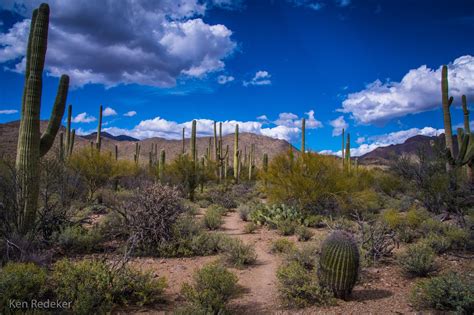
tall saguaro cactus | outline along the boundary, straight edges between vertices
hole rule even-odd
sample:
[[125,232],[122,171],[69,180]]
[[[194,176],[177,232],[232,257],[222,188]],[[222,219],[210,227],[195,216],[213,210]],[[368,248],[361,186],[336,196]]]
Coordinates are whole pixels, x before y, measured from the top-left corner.
[[185,129],[183,126],[182,131],[182,155],[186,154],[185,153]]
[[214,159],[217,163],[218,159],[218,143],[216,125],[216,121],[214,121],[213,126],[214,136],[213,141],[214,139]]
[[237,172],[239,164],[238,161],[239,155],[238,157],[239,143],[239,126],[237,123],[235,127],[234,144],[234,158],[233,162],[234,170],[234,178],[237,183],[238,183],[239,179],[238,172]]
[[[467,137],[471,135],[470,124],[470,118],[469,116],[470,112],[468,109],[466,96],[462,94],[462,105],[464,120],[464,133]],[[472,162],[467,164],[467,175],[468,179],[471,183],[474,182],[474,162]],[[458,136],[459,138],[459,133]]]
[[102,115],[103,109],[102,105],[100,105],[99,116],[97,131],[97,136],[96,143],[97,149],[100,153],[101,147],[101,135],[102,119]]
[[348,171],[351,171],[351,162],[350,145],[350,135],[348,132],[347,137],[346,148],[345,153],[345,157]]
[[341,149],[342,155],[341,153],[342,160],[341,158],[342,162],[342,167],[344,170],[345,160],[345,130],[343,127],[342,132],[342,145]]
[[[454,155],[454,151],[452,133],[452,127],[451,120],[450,107],[453,101],[453,97],[448,95],[449,91],[448,80],[448,69],[446,65],[442,65],[441,91],[442,89],[442,103],[443,117],[445,133],[445,140],[447,151],[448,149],[452,157]],[[449,171],[453,168],[448,162],[446,165],[447,170]]]
[[305,148],[305,124],[306,126],[305,122],[305,118],[303,118],[302,121],[302,136],[301,151],[304,155],[305,151],[306,153]]
[[166,159],[166,154],[165,150],[161,150],[160,154],[159,171],[159,177],[162,182],[164,179],[164,174]]
[[191,144],[191,156],[192,160],[196,163],[197,159],[196,144],[196,120],[193,120],[192,123],[191,141],[190,146]]
[[46,131],[40,135],[40,116],[42,89],[42,80],[47,44],[49,21],[49,5],[41,4],[39,8],[33,11],[27,48],[24,91],[23,92],[21,118],[17,147],[16,168],[19,175],[20,193],[19,197],[22,209],[19,215],[19,227],[21,233],[26,234],[34,225],[36,216],[39,192],[39,179],[40,175],[39,168],[40,158],[50,150],[59,129],[65,108],[69,84],[69,78],[66,74],[61,76],[55,101]]

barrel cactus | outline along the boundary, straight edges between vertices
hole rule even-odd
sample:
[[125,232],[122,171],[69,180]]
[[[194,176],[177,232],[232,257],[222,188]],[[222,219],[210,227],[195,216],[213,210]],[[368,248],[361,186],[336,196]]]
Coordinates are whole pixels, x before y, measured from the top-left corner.
[[322,246],[318,272],[321,284],[333,291],[334,295],[338,298],[346,299],[350,294],[358,278],[359,264],[359,253],[358,248],[352,236],[347,232],[338,230],[333,232],[324,242]]

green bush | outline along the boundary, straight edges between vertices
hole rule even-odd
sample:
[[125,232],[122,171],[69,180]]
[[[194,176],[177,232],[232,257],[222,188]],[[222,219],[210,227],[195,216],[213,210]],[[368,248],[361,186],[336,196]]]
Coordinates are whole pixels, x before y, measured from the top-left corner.
[[206,208],[210,206],[211,204],[211,202],[209,200],[205,199],[201,199],[197,201],[198,206],[201,208]]
[[100,248],[100,244],[102,237],[98,229],[94,228],[89,229],[85,229],[84,227],[78,225],[76,226],[70,226],[65,228],[57,237],[57,241],[60,247],[66,251],[76,253],[89,253]]
[[428,275],[431,272],[435,270],[435,253],[432,248],[425,244],[420,244],[419,243],[408,246],[407,250],[399,256],[398,260],[400,265],[404,272],[410,275],[423,277]]
[[446,237],[438,234],[432,233],[431,233],[424,238],[420,240],[420,243],[425,244],[431,248],[432,248],[435,253],[439,254],[443,253],[447,251],[451,248],[451,241]]
[[110,311],[114,305],[119,304],[127,305],[131,304],[142,305],[155,302],[159,300],[166,284],[163,278],[156,280],[149,274],[141,274],[126,267],[117,271],[110,268],[106,263],[92,260],[85,260],[74,262],[64,259],[54,263],[51,277],[52,285],[56,297],[60,300],[72,302],[72,311],[77,314],[106,313]]
[[271,228],[277,228],[278,224],[283,221],[292,222],[295,224],[302,222],[302,216],[300,212],[297,208],[285,205],[286,204],[275,204],[271,206],[262,206],[258,207],[252,211],[250,216],[252,221],[256,223],[261,225],[266,224]]
[[444,233],[446,237],[447,237],[451,244],[451,248],[454,249],[464,249],[467,245],[469,241],[470,236],[468,231],[464,229],[454,226],[450,226],[449,224],[446,228]]
[[223,191],[219,189],[215,189],[208,192],[208,197],[210,201],[214,204],[216,204],[225,208],[228,209],[236,208],[237,204],[232,193],[228,191]]
[[311,239],[313,235],[313,232],[308,228],[304,226],[300,226],[296,228],[296,231],[295,231],[299,241],[307,241]]
[[310,305],[320,305],[329,304],[333,302],[332,293],[319,285],[316,272],[313,270],[306,269],[296,261],[293,261],[280,267],[277,272],[277,276],[279,283],[279,291],[282,299],[285,305],[289,306],[304,307]]
[[254,246],[249,244],[245,244],[239,239],[228,238],[223,240],[223,244],[221,246],[223,251],[223,255],[226,262],[232,266],[239,268],[241,268],[247,265],[251,265],[256,262],[257,256]]
[[241,219],[246,222],[247,221],[249,220],[249,216],[251,211],[251,208],[249,204],[240,204],[237,209],[238,212]]
[[278,231],[281,235],[286,236],[295,234],[296,229],[298,225],[298,223],[293,221],[290,219],[285,219],[277,222],[277,227]]
[[33,299],[40,300],[46,292],[45,286],[47,282],[47,274],[45,270],[32,263],[9,263],[0,269],[0,313],[8,314],[10,312],[9,303],[10,300],[25,301],[30,301]]
[[317,260],[319,249],[319,247],[314,244],[306,244],[300,249],[295,249],[290,251],[286,253],[286,260],[290,262],[292,261],[296,261],[306,269],[311,270],[316,270],[317,264]]
[[285,238],[281,238],[274,241],[273,242],[271,248],[271,252],[274,253],[289,253],[294,250],[296,249],[296,244],[293,242]]
[[474,311],[474,280],[465,275],[461,276],[455,273],[451,272],[440,276],[422,280],[417,283],[412,290],[411,295],[411,302],[419,309],[431,308],[441,311],[451,311],[460,314],[472,314]]
[[303,221],[303,224],[308,227],[316,228],[320,228],[325,226],[324,221],[324,217],[321,215],[310,215],[306,217],[305,217]]
[[209,207],[206,211],[205,216],[204,214],[203,220],[204,226],[208,228],[210,230],[216,230],[223,224],[223,220],[222,215],[220,208],[213,207]]
[[227,214],[228,210],[220,205],[216,204],[212,204],[208,207],[207,211],[208,210],[214,211],[219,213],[223,216],[225,216]]
[[244,233],[250,234],[252,233],[257,229],[257,225],[253,222],[248,222],[244,227]]
[[194,283],[192,284],[185,283],[182,288],[182,293],[190,305],[189,307],[193,310],[192,314],[220,314],[226,310],[226,305],[231,298],[237,293],[237,284],[238,278],[224,267],[217,264],[209,264],[198,270],[194,275]]

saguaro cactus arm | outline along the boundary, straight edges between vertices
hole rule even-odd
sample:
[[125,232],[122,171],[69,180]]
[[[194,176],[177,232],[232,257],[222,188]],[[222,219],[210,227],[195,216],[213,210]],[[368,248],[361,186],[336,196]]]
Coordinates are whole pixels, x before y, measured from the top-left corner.
[[445,133],[445,137],[446,147],[449,151],[452,157],[454,155],[454,151],[452,135],[452,127],[451,122],[450,107],[453,101],[453,97],[448,96],[449,89],[448,84],[448,70],[446,65],[443,65],[442,70],[441,86],[442,92],[442,102],[443,116]]

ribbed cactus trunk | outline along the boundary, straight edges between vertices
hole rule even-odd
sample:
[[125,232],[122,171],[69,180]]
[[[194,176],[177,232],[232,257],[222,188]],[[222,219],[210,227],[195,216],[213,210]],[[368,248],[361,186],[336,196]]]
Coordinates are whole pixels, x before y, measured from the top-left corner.
[[343,127],[342,132],[342,144],[341,149],[342,155],[341,153],[342,160],[341,158],[342,162],[342,169],[344,169],[345,163],[345,131]]
[[346,147],[345,154],[346,162],[345,162],[347,165],[347,169],[350,173],[351,169],[351,162],[350,145],[350,135],[348,132],[347,137]]
[[305,149],[305,124],[306,126],[305,122],[305,118],[303,118],[302,121],[302,137],[301,148],[301,152],[304,154],[306,152]]
[[141,148],[138,142],[135,143],[135,148],[134,161],[137,166],[139,164],[140,150]]
[[[266,175],[268,171],[268,154],[266,153],[264,153],[263,157],[262,166],[264,174]],[[264,180],[264,184],[266,188],[267,185],[267,180],[265,175]]]
[[97,136],[96,143],[97,149],[100,153],[101,147],[101,135],[102,119],[102,115],[103,109],[102,105],[100,105],[99,116],[97,131]]
[[[466,136],[470,136],[471,132],[470,127],[470,113],[468,109],[467,103],[467,99],[465,95],[462,95],[462,103],[464,127],[464,132]],[[467,176],[469,182],[474,184],[474,162],[471,161],[471,162],[467,164],[466,168]]]
[[190,147],[191,153],[191,157],[194,163],[195,161],[195,164],[197,160],[196,143],[196,120],[193,120],[192,123],[191,142],[190,144],[191,148]]
[[75,139],[75,130],[73,129],[71,133],[71,127],[72,109],[72,105],[69,105],[68,108],[67,119],[66,134],[65,145],[63,149],[63,159],[67,159],[68,157],[72,155],[73,148]]
[[159,171],[159,177],[162,182],[164,179],[164,175],[166,159],[166,154],[165,150],[161,150],[160,154]]
[[236,183],[240,182],[239,181],[239,175],[237,171],[238,169],[238,161],[239,141],[239,127],[238,123],[235,127],[234,142],[234,157],[233,161],[234,171],[234,178]]
[[[451,116],[450,111],[450,107],[453,101],[453,97],[449,97],[448,92],[449,94],[448,77],[448,69],[446,65],[443,65],[442,70],[441,86],[442,94],[442,103],[443,117],[445,133],[445,141],[447,150],[449,151],[452,157],[454,157],[454,152],[452,132]],[[453,166],[449,163],[447,163],[446,166],[447,171],[451,171]]]
[[183,156],[185,153],[185,128],[182,128],[182,152],[181,152]]
[[118,147],[119,146],[115,145],[115,160],[118,161]]
[[253,176],[253,165],[255,150],[255,146],[253,143],[251,146],[249,158],[249,181],[251,181]]
[[217,132],[216,121],[214,121],[213,126],[214,136],[213,141],[214,139],[214,161],[217,162],[218,162],[218,157],[219,159],[218,152],[218,145]]
[[[228,169],[229,165],[229,155],[230,154],[226,154],[225,159],[224,168],[223,166],[224,172],[224,180],[227,180]],[[229,145],[227,145],[226,148],[226,152],[228,153],[229,151]]]
[[31,22],[27,50],[25,74],[25,84],[23,93],[21,117],[17,148],[16,167],[20,188],[19,196],[21,211],[18,218],[18,225],[21,233],[25,234],[34,227],[39,197],[40,157],[44,156],[52,146],[61,123],[65,108],[69,83],[69,77],[65,75],[61,76],[58,90],[53,108],[46,131],[41,136],[40,131],[40,116],[42,89],[42,80],[47,44],[49,20],[49,5],[41,4],[39,8],[34,10]]
[[334,232],[322,243],[318,274],[321,284],[333,291],[334,295],[338,298],[346,299],[350,294],[358,278],[359,266],[359,253],[358,248],[352,236],[346,232],[338,230]]

